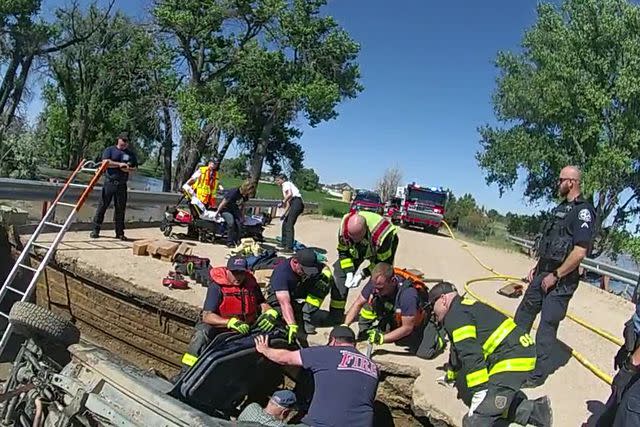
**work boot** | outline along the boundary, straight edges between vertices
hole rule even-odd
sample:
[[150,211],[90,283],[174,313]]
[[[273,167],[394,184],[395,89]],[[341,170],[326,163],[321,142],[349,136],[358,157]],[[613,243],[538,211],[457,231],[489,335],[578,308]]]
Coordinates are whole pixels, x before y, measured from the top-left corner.
[[535,426],[540,427],[551,427],[553,423],[553,415],[552,411],[551,402],[547,396],[544,396],[537,399],[533,400],[533,410],[529,418],[529,423]]
[[339,311],[331,309],[330,310],[329,314],[327,317],[327,326],[337,326],[343,323],[344,323],[344,319],[345,315],[343,311]]
[[94,230],[94,231],[91,232],[89,237],[93,239],[96,239],[100,237],[99,235],[99,231]]
[[128,238],[123,234],[121,235],[116,236],[116,239],[118,239],[122,241],[128,241]]

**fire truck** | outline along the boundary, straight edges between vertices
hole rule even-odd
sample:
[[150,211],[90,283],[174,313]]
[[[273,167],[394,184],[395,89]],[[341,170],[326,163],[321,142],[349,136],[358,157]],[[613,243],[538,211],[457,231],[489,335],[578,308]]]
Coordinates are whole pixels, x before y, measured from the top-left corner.
[[[396,207],[396,212],[391,212],[391,219],[397,218],[398,222],[404,227],[414,226],[415,227],[420,227],[427,231],[435,233],[440,228],[445,212],[445,206],[447,198],[447,193],[442,187],[427,187],[418,185],[414,182],[403,186],[397,187],[396,197],[394,199]],[[395,209],[392,207],[387,213]]]
[[380,197],[377,193],[371,191],[365,190],[357,190],[355,195],[350,205],[350,212],[360,211],[361,210],[373,212],[382,215],[384,209],[384,205]]

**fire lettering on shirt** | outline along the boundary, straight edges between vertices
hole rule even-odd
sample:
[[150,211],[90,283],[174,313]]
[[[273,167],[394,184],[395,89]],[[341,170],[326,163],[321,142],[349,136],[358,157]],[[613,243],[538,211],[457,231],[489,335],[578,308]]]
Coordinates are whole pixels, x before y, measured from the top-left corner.
[[349,370],[363,373],[377,379],[378,377],[378,373],[377,366],[369,359],[364,355],[351,352],[347,350],[341,350],[342,358],[336,370]]

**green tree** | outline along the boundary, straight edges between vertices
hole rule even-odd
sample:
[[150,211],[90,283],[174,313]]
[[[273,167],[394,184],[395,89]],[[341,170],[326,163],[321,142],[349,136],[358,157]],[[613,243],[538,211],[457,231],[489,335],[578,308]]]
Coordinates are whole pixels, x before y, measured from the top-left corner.
[[[584,194],[593,200],[596,211],[601,250],[608,247],[607,240],[612,231],[624,228],[638,211],[638,197],[640,193],[640,112],[637,101],[640,96],[640,81],[637,76],[640,62],[640,8],[626,0],[566,0],[561,6],[539,4],[537,23],[524,34],[521,53],[499,52],[496,63],[500,73],[493,99],[495,113],[502,126],[484,126],[479,129],[482,147],[477,156],[479,164],[486,172],[486,182],[497,184],[501,193],[512,188],[521,173],[525,179],[525,196],[531,201],[542,199],[550,201],[554,198],[559,171],[564,165],[573,164],[582,167]],[[600,228],[603,222],[613,223],[612,227]]]
[[228,176],[236,178],[240,178],[245,179],[248,175],[248,156],[243,154],[235,158],[224,159],[221,163],[221,170],[222,174]]
[[310,191],[314,191],[320,189],[320,181],[319,177],[316,173],[313,168],[303,168],[293,172],[291,177],[296,186],[303,190]]

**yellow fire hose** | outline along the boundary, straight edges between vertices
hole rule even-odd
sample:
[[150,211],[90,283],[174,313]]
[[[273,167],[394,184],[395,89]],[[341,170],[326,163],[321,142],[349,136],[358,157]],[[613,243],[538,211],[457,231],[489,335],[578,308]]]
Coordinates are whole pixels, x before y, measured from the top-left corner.
[[[503,281],[514,280],[522,282],[522,278],[502,274],[486,264],[477,257],[470,249],[466,243],[457,239],[447,223],[443,221],[452,239],[460,243],[460,246],[469,253],[474,260],[483,268],[494,274],[491,276],[471,279],[465,283],[464,287],[466,292],[477,300],[494,308],[509,317],[513,317],[511,314],[473,292],[470,285],[474,283],[486,281]],[[612,384],[612,377],[596,366],[580,353],[573,349],[564,342],[560,341],[563,344],[571,351],[571,356],[575,358],[579,362],[599,378],[609,384]],[[617,345],[623,345],[623,341],[609,333],[601,329],[591,325],[582,319],[568,312],[567,317],[578,324]]]

